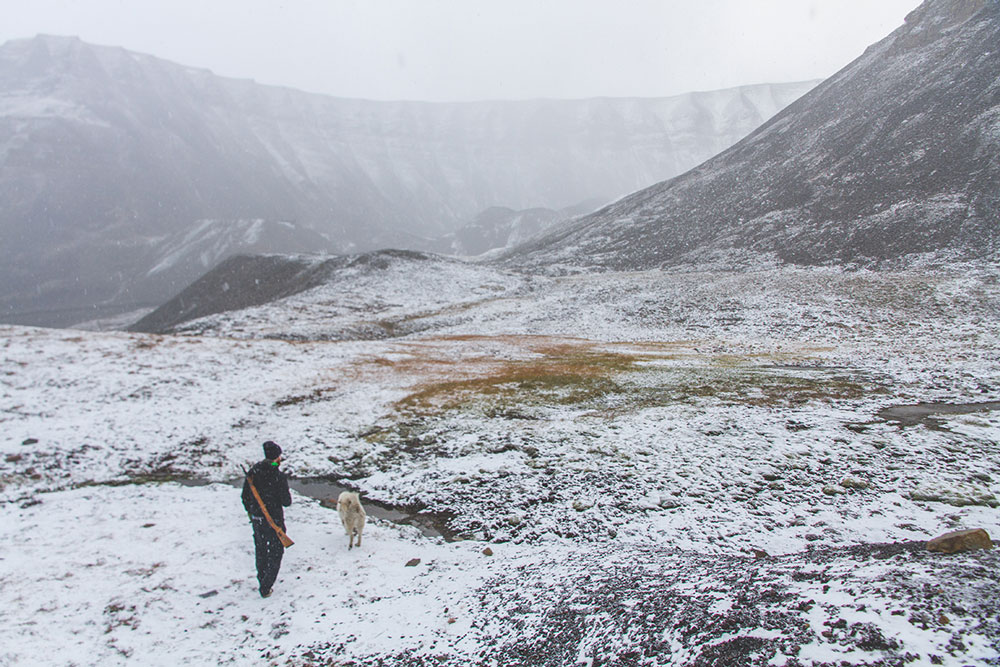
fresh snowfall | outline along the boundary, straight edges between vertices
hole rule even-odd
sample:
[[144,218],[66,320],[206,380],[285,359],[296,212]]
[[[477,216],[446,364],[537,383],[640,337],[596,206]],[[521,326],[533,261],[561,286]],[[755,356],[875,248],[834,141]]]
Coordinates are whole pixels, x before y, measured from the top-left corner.
[[[816,665],[1000,665],[1000,556],[988,550],[947,555],[926,550],[925,541],[948,531],[979,528],[1000,536],[1000,265],[940,262],[898,272],[762,265],[737,273],[701,270],[535,275],[429,255],[386,254],[346,266],[321,286],[263,305],[188,321],[166,334],[0,327],[0,664],[9,665]],[[291,539],[272,597],[257,593],[251,528],[240,501],[241,467],[260,459],[265,439],[281,444],[294,495],[285,517]],[[350,549],[332,500],[343,489],[359,491],[369,516],[362,547]]]

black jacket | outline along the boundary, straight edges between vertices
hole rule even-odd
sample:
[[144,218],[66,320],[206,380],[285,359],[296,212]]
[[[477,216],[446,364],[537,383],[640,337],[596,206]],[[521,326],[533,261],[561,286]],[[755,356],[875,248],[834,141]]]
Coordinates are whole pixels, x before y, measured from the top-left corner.
[[[250,469],[249,474],[273,521],[284,530],[285,528],[283,512],[283,507],[291,506],[291,498],[286,475],[266,459],[253,465]],[[248,514],[252,517],[263,517],[263,513],[250,488],[249,484],[245,479],[242,492],[242,502]]]

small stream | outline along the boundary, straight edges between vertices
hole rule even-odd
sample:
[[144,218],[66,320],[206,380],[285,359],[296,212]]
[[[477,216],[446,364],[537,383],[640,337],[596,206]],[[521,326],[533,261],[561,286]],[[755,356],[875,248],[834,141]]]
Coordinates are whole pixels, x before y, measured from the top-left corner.
[[975,403],[923,403],[908,405],[890,406],[879,411],[877,415],[881,420],[895,422],[904,427],[922,424],[936,428],[943,428],[943,420],[935,419],[933,415],[957,415],[1000,410],[1000,400]]
[[[449,543],[463,539],[448,527],[449,516],[445,513],[434,513],[422,512],[417,508],[393,505],[367,498],[361,493],[361,500],[367,516],[419,529],[422,534],[428,537],[439,537]],[[335,511],[337,498],[341,492],[357,490],[336,483],[331,478],[319,477],[288,477],[290,488],[302,495],[320,501],[321,506]],[[187,486],[203,486],[213,483],[211,480],[183,475],[171,475],[167,477],[151,477],[144,481],[172,481]],[[237,488],[242,488],[243,477],[227,479],[225,483]],[[136,483],[135,479],[108,483],[111,485]]]
[[[392,505],[367,498],[361,493],[362,503],[368,516],[392,522],[398,524],[416,527],[427,537],[439,537],[449,542],[459,539],[448,527],[448,516],[441,514],[423,513],[416,509]],[[321,505],[329,509],[336,510],[336,499],[342,491],[352,491],[356,490],[338,484],[329,478],[319,477],[290,478],[289,486],[300,494],[320,501]]]

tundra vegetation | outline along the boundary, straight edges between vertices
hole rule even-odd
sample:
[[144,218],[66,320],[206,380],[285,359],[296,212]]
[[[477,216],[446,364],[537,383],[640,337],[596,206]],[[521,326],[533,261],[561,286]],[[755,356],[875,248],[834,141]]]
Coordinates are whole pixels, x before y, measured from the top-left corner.
[[[2,630],[5,658],[36,661],[41,631],[81,661],[141,656],[147,662],[260,659],[273,664],[573,664],[578,658],[598,664],[809,664],[990,663],[998,653],[996,558],[991,550],[949,555],[927,552],[923,541],[949,531],[978,527],[997,535],[999,333],[987,325],[1000,311],[997,268],[983,265],[904,273],[765,268],[749,273],[612,273],[526,278],[484,266],[444,264],[420,273],[401,257],[376,273],[313,289],[282,301],[191,321],[180,334],[98,333],[7,327],[0,347],[4,449],[0,461],[5,539],[22,545],[0,561],[5,596],[25,612]],[[232,481],[266,437],[282,443],[292,478],[359,491],[369,513],[364,550],[349,550],[327,498],[298,494],[286,517],[294,545],[267,605],[254,597],[252,548]],[[391,335],[364,335],[383,317],[404,323]],[[450,292],[434,275],[465,271]],[[502,286],[470,299],[468,284]],[[338,293],[352,305],[329,317]]]

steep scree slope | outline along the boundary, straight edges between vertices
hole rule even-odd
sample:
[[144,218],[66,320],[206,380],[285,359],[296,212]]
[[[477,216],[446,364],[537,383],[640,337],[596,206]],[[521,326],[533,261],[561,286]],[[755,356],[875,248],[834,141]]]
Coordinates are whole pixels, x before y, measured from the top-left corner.
[[639,192],[512,252],[506,260],[519,265],[544,266],[559,262],[633,269],[693,263],[730,267],[762,260],[809,264],[908,265],[927,253],[945,260],[957,257],[996,257],[1000,235],[1000,43],[1000,3],[996,0],[929,0],[908,15],[905,24],[735,146],[685,174]]

